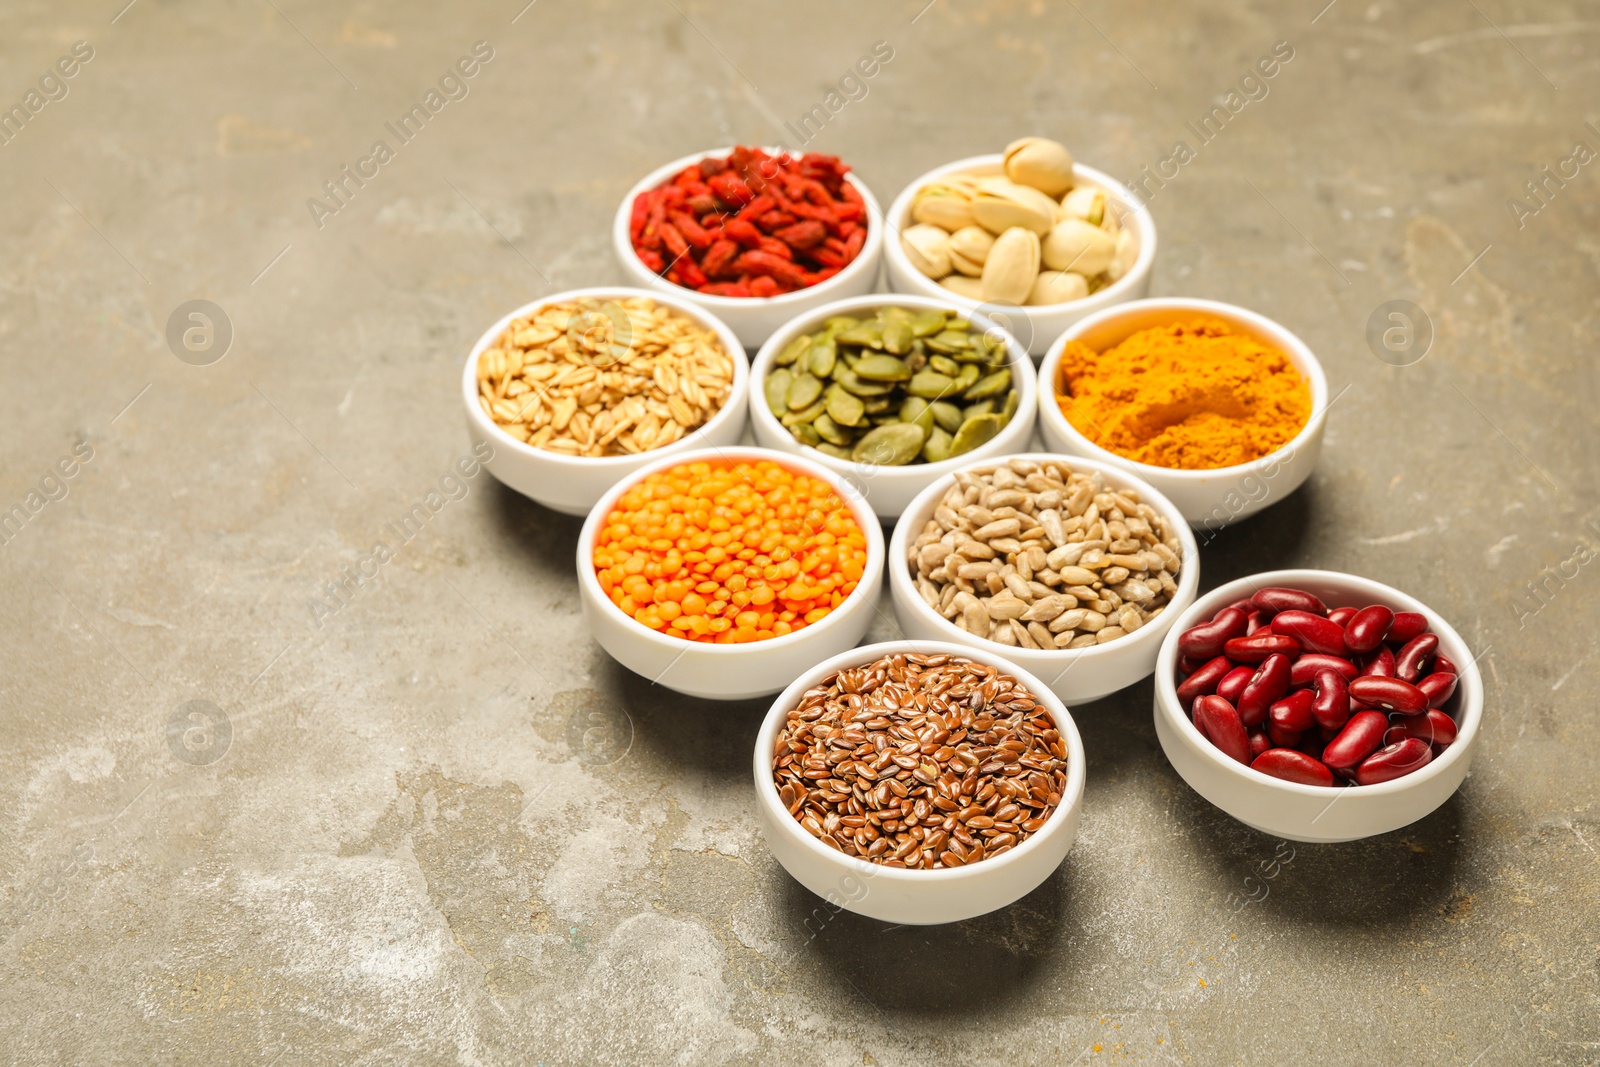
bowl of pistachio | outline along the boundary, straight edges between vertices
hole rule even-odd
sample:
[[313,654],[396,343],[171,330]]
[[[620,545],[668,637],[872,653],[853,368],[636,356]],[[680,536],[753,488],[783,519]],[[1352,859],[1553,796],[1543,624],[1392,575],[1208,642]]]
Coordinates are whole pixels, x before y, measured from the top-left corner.
[[961,310],[953,300],[905,295],[878,294],[833,302],[789,321],[760,348],[751,367],[753,432],[759,445],[805,456],[840,474],[860,491],[881,521],[894,521],[924,487],[958,467],[979,459],[1026,450],[1033,430],[1037,389],[1036,373],[1025,346],[988,316]]

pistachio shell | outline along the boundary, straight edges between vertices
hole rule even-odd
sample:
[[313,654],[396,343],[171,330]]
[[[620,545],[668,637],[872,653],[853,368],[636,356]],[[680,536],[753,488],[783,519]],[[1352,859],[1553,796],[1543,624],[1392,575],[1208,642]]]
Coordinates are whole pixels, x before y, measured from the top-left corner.
[[927,224],[919,224],[906,228],[901,235],[901,246],[907,257],[921,273],[936,280],[950,273],[951,267],[949,247],[950,235],[939,226]]
[[1058,142],[1043,138],[1031,137],[1016,141],[1007,146],[1004,156],[1004,165],[1007,176],[1014,182],[1037,189],[1050,197],[1058,197],[1074,186],[1074,162],[1070,151]]
[[949,252],[949,259],[951,267],[958,273],[970,278],[980,277],[982,272],[982,264],[968,259],[957,252],[952,248]]
[[978,277],[970,277],[963,274],[952,274],[939,281],[940,286],[961,297],[976,301],[983,300],[981,281]]
[[1047,233],[1054,223],[1060,205],[1037,190],[1000,178],[985,178],[980,184],[978,194],[972,204],[973,216],[978,225],[998,236],[1013,227],[1022,227],[1041,235]]
[[973,223],[972,192],[970,186],[951,184],[935,184],[925,187],[918,194],[912,205],[911,215],[914,222],[934,225],[950,232]]
[[981,300],[1020,305],[1027,299],[1039,270],[1041,255],[1041,246],[1038,234],[1028,229],[1015,227],[1004,232],[996,241],[985,263],[981,281]]
[[1100,226],[1105,215],[1106,201],[1105,194],[1100,190],[1090,186],[1079,186],[1066,194],[1060,202],[1066,217],[1083,219],[1092,225]]
[[1130,230],[1122,230],[1116,237],[1114,258],[1107,268],[1107,273],[1111,281],[1119,280],[1130,270],[1138,258],[1138,242]]
[[912,423],[897,422],[878,427],[864,435],[855,445],[852,451],[852,458],[855,462],[894,466],[909,464],[921,452],[926,436],[922,426]]
[[1089,294],[1088,280],[1076,272],[1045,270],[1038,275],[1027,301],[1028,305],[1046,305],[1063,303],[1084,298]]
[[980,226],[973,225],[962,228],[949,235],[949,249],[952,254],[958,254],[964,258],[981,266],[985,261],[995,242],[996,237]]
[[1098,274],[1109,266],[1115,254],[1116,240],[1100,229],[1081,219],[1069,218],[1055,225],[1049,232],[1042,245],[1041,254],[1045,266],[1058,271],[1070,270],[1086,276]]

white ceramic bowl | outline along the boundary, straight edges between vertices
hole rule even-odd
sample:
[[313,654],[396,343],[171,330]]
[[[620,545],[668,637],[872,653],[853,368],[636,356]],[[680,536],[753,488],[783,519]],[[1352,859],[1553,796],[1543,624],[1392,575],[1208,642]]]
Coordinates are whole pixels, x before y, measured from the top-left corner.
[[[1255,575],[1222,585],[1197,601],[1176,621],[1163,644],[1156,670],[1154,715],[1157,737],[1170,763],[1196,792],[1241,822],[1275,837],[1317,843],[1351,841],[1393,831],[1421,819],[1444,803],[1467,776],[1477,744],[1483,711],[1483,683],[1472,652],[1454,628],[1420,601],[1387,585],[1346,573],[1314,570],[1285,570]],[[1425,614],[1442,652],[1459,667],[1459,686],[1445,706],[1458,725],[1458,737],[1443,753],[1414,773],[1378,785],[1321,787],[1288,782],[1252,769],[1229,758],[1204,738],[1180,705],[1176,697],[1177,639],[1183,631],[1209,618],[1226,605],[1268,586],[1300,588],[1319,596],[1330,608],[1376,604]]]
[[[749,373],[742,347],[727,325],[695,305],[675,295],[616,287],[599,287],[565,291],[531,302],[506,315],[482,335],[471,351],[463,370],[462,386],[469,433],[473,443],[489,442],[494,456],[484,464],[492,475],[507,486],[549,508],[570,515],[585,515],[606,491],[628,475],[657,459],[708,447],[735,445],[743,435],[746,421]],[[731,390],[722,407],[702,426],[669,445],[631,456],[591,457],[568,456],[531,446],[502,431],[480,407],[477,368],[481,353],[494,344],[513,320],[532,314],[545,305],[583,299],[616,300],[644,297],[673,309],[714,333],[731,357],[734,375]]]
[[[772,335],[756,355],[751,372],[751,388],[758,401],[750,404],[752,427],[757,444],[810,458],[849,480],[864,495],[880,518],[892,523],[921,490],[942,475],[977,459],[1015,452],[1029,445],[1038,406],[1035,367],[1025,351],[1004,329],[982,315],[966,312],[955,299],[888,294],[876,294],[829,303],[789,322]],[[1020,391],[1018,409],[1012,419],[993,439],[967,453],[944,461],[895,467],[856,463],[831,457],[798,441],[770,410],[764,399],[764,381],[776,355],[796,336],[811,331],[828,318],[839,315],[862,315],[889,306],[917,309],[932,308],[966,316],[982,332],[994,331],[1006,340],[1014,383]]]
[[[949,641],[1001,655],[1044,680],[1056,696],[1070,707],[1099,699],[1143,679],[1154,670],[1163,639],[1175,620],[1195,600],[1199,582],[1199,549],[1193,534],[1170,501],[1144,481],[1110,464],[1070,457],[1074,470],[1101,474],[1110,487],[1136,489],[1142,501],[1167,518],[1183,546],[1177,594],[1159,617],[1132,633],[1103,645],[1074,650],[1038,650],[1003,645],[962,631],[925,602],[918,591],[906,553],[954,481],[956,472],[945,474],[919,494],[896,525],[891,538],[886,567],[895,613],[903,634],[912,641]],[[961,471],[993,470],[1011,456],[963,464]],[[1036,461],[1061,460],[1066,457],[1039,453],[1016,457]]]
[[[835,275],[815,286],[769,298],[740,298],[705,295],[673,283],[647,267],[634,252],[630,236],[630,222],[633,202],[640,194],[663,185],[676,173],[706,157],[726,157],[733,149],[729,147],[695,153],[667,164],[645,176],[625,195],[613,221],[613,245],[617,259],[632,283],[693,302],[727,323],[744,346],[752,349],[761,345],[784,321],[830,301],[872,292],[876,286],[884,244],[882,217],[878,202],[866,185],[851,172],[844,177],[861,195],[867,210],[867,234],[860,254]],[[774,154],[781,150],[769,147],[764,150]]]
[[[1048,449],[1112,463],[1145,479],[1173,501],[1190,524],[1213,531],[1243,519],[1289,495],[1308,478],[1319,458],[1330,397],[1323,367],[1303,341],[1279,323],[1241,307],[1202,299],[1158,298],[1122,304],[1083,319],[1054,342],[1039,369],[1040,432]],[[1115,345],[1139,331],[1200,315],[1212,317],[1283,352],[1309,381],[1312,408],[1309,419],[1299,433],[1278,450],[1250,463],[1207,470],[1188,470],[1156,466],[1133,461],[1090,442],[1063,414],[1055,397],[1061,357],[1067,343],[1077,340],[1100,352]]]
[[1035,358],[1045,353],[1052,340],[1078,320],[1102,309],[1147,295],[1157,247],[1156,230],[1148,208],[1137,202],[1122,184],[1104,172],[1076,163],[1074,167],[1075,183],[1100,189],[1115,206],[1124,227],[1132,231],[1139,239],[1139,252],[1133,267],[1118,281],[1084,299],[1056,305],[1021,306],[981,303],[955,295],[915,268],[901,246],[898,234],[913,223],[910,212],[915,195],[927,184],[953,174],[1003,175],[1003,155],[993,154],[962,159],[925,173],[905,188],[893,202],[886,217],[889,233],[884,252],[889,287],[894,291],[952,300],[965,311],[979,310],[1009,329]]
[[[852,911],[889,923],[926,925],[954,922],[985,914],[1020,899],[1047,879],[1063,861],[1078,831],[1086,771],[1083,744],[1069,712],[1037,678],[994,652],[939,642],[886,642],[853,649],[824,661],[797,678],[776,699],[759,732],[754,752],[753,769],[764,841],[783,867],[808,890]],[[1011,851],[966,867],[928,871],[887,867],[837,852],[810,835],[785,809],[773,780],[772,755],[779,731],[805,691],[841,669],[863,665],[888,655],[911,652],[932,655],[946,652],[998,668],[1023,683],[1055,722],[1068,748],[1067,784],[1061,803],[1041,829]]]
[[[581,605],[587,626],[600,645],[624,667],[664,687],[692,696],[710,699],[743,699],[775,693],[819,660],[849,649],[860,640],[877,613],[885,551],[882,531],[868,505],[852,487],[834,473],[806,459],[761,448],[733,447],[702,450],[669,456],[638,469],[607,492],[592,509],[579,534],[576,556]],[[865,534],[868,564],[855,590],[822,620],[786,635],[749,643],[725,645],[666,637],[624,614],[603,592],[592,563],[597,532],[624,493],[648,475],[684,463],[703,461],[737,462],[767,460],[825,482],[838,493]]]

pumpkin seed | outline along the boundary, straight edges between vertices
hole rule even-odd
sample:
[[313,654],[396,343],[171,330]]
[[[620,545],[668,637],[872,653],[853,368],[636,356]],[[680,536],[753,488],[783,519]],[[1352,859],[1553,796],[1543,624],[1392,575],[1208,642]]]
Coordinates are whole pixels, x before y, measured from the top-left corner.
[[925,309],[912,316],[911,323],[913,336],[917,338],[924,338],[939,333],[946,326],[946,313],[933,309]]
[[974,416],[966,420],[955,434],[950,447],[950,455],[960,455],[980,446],[993,438],[1001,430],[1003,425],[999,415],[987,413]]
[[852,427],[859,426],[865,418],[865,410],[862,401],[836,384],[829,388],[826,399],[827,415],[838,425]]
[[837,349],[835,342],[831,337],[820,337],[810,345],[808,360],[811,373],[820,378],[827,378],[832,372],[836,363]]
[[903,361],[891,355],[873,355],[861,359],[853,368],[854,373],[859,377],[875,381],[904,381],[912,377],[911,368]]
[[928,366],[934,370],[953,378],[961,372],[961,365],[947,355],[935,355],[928,358]]
[[786,399],[787,391],[793,380],[793,374],[785,367],[780,367],[768,373],[764,385],[765,400],[773,414],[782,417],[788,410]]
[[882,344],[885,350],[896,355],[904,354],[910,350],[913,334],[909,323],[901,320],[893,320],[885,323],[882,329]]
[[841,446],[852,444],[853,436],[825,413],[817,416],[811,425],[822,440]]
[[880,427],[870,431],[857,442],[852,451],[852,459],[856,462],[890,466],[906,465],[917,457],[923,447],[925,436],[920,427],[910,423],[898,423]]
[[961,409],[955,405],[945,401],[934,401],[930,406],[933,412],[936,423],[950,434],[958,430],[963,420]]
[[778,366],[787,366],[796,362],[802,354],[804,354],[811,343],[811,336],[803,334],[794,339],[775,356],[774,361]]
[[793,380],[786,393],[786,403],[791,411],[805,409],[814,403],[822,393],[823,387],[821,380],[810,373],[802,373]]
[[825,411],[825,405],[821,400],[805,409],[791,412],[781,417],[780,421],[785,426],[791,428],[804,423],[809,423]]
[[923,450],[923,458],[930,463],[941,462],[949,457],[953,438],[943,427],[935,426],[924,445]]
[[1011,371],[1007,368],[1003,368],[979,379],[964,392],[964,398],[976,400],[995,396],[1009,388],[1011,380]]
[[813,447],[824,454],[846,461],[851,461],[852,453],[850,448],[836,445],[826,441],[822,441]]
[[954,391],[956,382],[952,378],[931,370],[924,370],[912,375],[906,389],[912,395],[932,399],[942,397]]
[[794,435],[803,443],[814,447],[821,442],[820,435],[810,423],[801,423],[791,428]]
[[924,341],[927,347],[933,351],[950,354],[970,348],[970,335],[950,328],[948,323],[947,328],[935,335],[928,337]]
[[849,368],[836,366],[832,376],[834,382],[847,391],[859,397],[874,397],[886,395],[894,391],[894,384],[871,382],[862,378]]
[[850,327],[836,332],[834,336],[837,343],[868,346],[874,348],[883,348],[883,324],[874,322]]
[[960,371],[955,377],[955,390],[963,392],[972,387],[983,373],[982,369],[975,363],[969,363],[961,367]]

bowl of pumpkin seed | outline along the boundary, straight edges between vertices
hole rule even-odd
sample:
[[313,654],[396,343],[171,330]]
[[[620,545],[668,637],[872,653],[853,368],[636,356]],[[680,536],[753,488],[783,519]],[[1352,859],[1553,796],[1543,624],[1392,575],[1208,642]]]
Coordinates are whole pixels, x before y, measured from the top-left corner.
[[805,456],[835,471],[859,489],[881,521],[894,521],[924,487],[956,468],[975,460],[1026,450],[1033,432],[1037,394],[1036,372],[1026,349],[1008,332],[988,318],[932,297],[881,294],[836,301],[789,321],[762,346],[752,364],[751,422],[757,444]]

